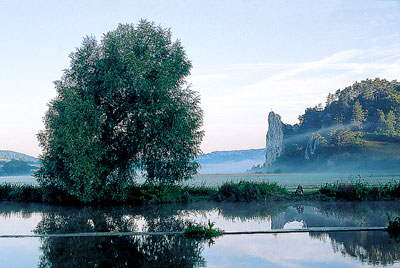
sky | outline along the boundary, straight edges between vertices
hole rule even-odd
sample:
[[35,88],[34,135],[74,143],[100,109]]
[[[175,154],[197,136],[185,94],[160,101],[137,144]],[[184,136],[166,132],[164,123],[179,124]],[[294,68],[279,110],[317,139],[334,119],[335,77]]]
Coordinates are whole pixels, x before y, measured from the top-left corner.
[[204,153],[223,150],[233,150],[265,147],[268,113],[272,110],[281,115],[284,122],[294,124],[307,107],[313,107],[319,103],[324,103],[327,95],[361,80],[378,77],[390,80],[400,80],[400,0],[363,0],[359,1],[317,0],[270,1],[260,0],[145,1],[103,0],[75,1],[0,0],[0,150],[11,150],[37,156],[42,152],[35,135],[43,128],[43,117],[50,101],[57,95],[52,81],[60,79],[62,70],[69,67],[69,54],[80,46],[85,36],[95,36],[99,41],[103,34],[116,28],[119,23],[137,23],[143,18],[172,31],[174,41],[179,38],[193,66],[188,82],[201,96],[201,105],[205,113],[204,124],[205,135],[201,147]]

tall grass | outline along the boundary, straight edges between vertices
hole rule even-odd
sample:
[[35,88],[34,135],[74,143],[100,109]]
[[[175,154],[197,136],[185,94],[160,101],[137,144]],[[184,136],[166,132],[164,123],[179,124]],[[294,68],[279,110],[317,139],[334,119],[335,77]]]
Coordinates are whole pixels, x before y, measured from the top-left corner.
[[[232,201],[245,202],[267,200],[296,200],[300,199],[311,200],[340,200],[353,201],[376,200],[387,200],[400,199],[400,181],[395,181],[383,184],[371,185],[360,180],[354,182],[346,183],[338,181],[338,182],[324,185],[315,191],[310,191],[301,196],[297,196],[290,192],[284,187],[274,182],[253,182],[249,181],[231,182],[226,182],[218,188],[208,187],[204,185],[200,186],[166,185],[155,185],[147,184],[130,186],[127,190],[128,192],[127,198],[123,200],[117,200],[110,194],[99,202],[94,202],[90,204],[112,205],[117,204],[182,203],[203,200]],[[33,185],[4,183],[0,185],[0,201],[31,202],[41,202],[57,204],[84,204],[77,199],[63,191],[53,188],[43,188]]]
[[164,203],[187,202],[212,199],[216,194],[216,189],[214,188],[203,186],[193,186],[171,185],[164,185],[158,186],[156,185],[146,184],[140,186],[139,193],[141,203]]
[[[110,193],[100,202],[92,202],[95,203],[100,203],[104,205],[109,205],[125,203],[127,204],[160,203],[178,203],[214,199],[216,195],[217,190],[214,188],[203,186],[157,185],[146,184],[142,185],[136,186],[131,186],[127,189],[128,195],[126,199],[122,200],[115,200]],[[56,204],[83,204],[78,199],[70,195],[65,192],[53,187],[48,187],[42,188],[38,186],[23,184],[16,184],[4,183],[0,185],[0,201],[29,202],[42,202]]]
[[42,196],[43,194],[42,189],[37,186],[31,185],[22,184],[18,184],[2,183],[4,184],[0,184],[0,200],[4,201],[27,202],[42,202]]
[[360,180],[354,182],[346,183],[338,181],[338,182],[331,184],[326,184],[319,189],[318,192],[323,195],[337,199],[342,200],[351,201],[384,200],[388,200],[400,198],[400,181],[395,182],[391,182],[383,184],[371,185]]
[[218,188],[218,195],[217,197],[219,201],[242,201],[247,202],[261,200],[278,200],[288,198],[289,194],[288,190],[284,187],[279,185],[275,182],[260,182],[240,181],[239,183],[227,182]]

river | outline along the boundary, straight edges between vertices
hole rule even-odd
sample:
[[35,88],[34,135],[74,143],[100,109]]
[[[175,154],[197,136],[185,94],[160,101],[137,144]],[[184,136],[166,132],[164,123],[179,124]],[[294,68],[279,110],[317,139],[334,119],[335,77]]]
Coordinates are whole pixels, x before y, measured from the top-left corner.
[[[58,237],[0,238],[0,267],[7,267],[251,267],[331,267],[400,266],[400,243],[383,231],[352,231],[350,232],[327,232],[243,235],[224,235],[218,238],[200,240],[186,237],[182,235],[144,235],[113,237]],[[375,202],[274,202],[246,203],[206,202],[128,207],[87,208],[4,202],[0,202],[0,234],[60,234],[86,232],[151,232],[182,231],[189,222],[203,223],[214,222],[216,227],[228,231],[254,231],[316,227],[329,227],[386,226],[388,217],[400,216],[400,203],[387,201]]]

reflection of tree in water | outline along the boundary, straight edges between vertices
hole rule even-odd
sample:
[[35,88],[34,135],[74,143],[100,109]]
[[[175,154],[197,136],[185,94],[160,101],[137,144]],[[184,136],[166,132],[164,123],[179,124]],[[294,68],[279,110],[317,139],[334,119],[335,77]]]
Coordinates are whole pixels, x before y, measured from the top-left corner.
[[266,202],[233,203],[227,202],[218,204],[218,208],[220,213],[223,217],[227,219],[234,220],[238,219],[242,221],[257,221],[270,220],[274,216],[281,214],[287,209],[290,204],[287,202],[270,201]]
[[43,211],[47,211],[53,206],[50,206],[42,204],[35,203],[5,202],[1,202],[0,205],[0,217],[3,218],[9,218],[12,216],[16,216],[24,219],[28,219],[35,213],[42,213]]
[[310,233],[310,237],[318,238],[325,241],[327,235],[330,239],[334,252],[339,252],[344,256],[350,256],[357,259],[363,263],[366,263],[376,265],[390,265],[400,260],[400,243],[390,239],[388,234],[386,232],[376,231],[371,231],[367,232],[361,231],[363,232],[340,232],[318,233]]
[[[42,244],[41,249],[43,253],[38,267],[200,267],[205,266],[205,260],[200,256],[204,245],[202,241],[186,238],[182,235],[167,236],[163,235],[149,235],[147,236],[107,237],[72,237],[68,238],[52,237],[41,239]],[[137,230],[136,217],[128,215],[122,210],[108,212],[92,209],[84,209],[73,215],[64,215],[57,213],[46,215],[38,225],[35,232],[40,233],[70,233],[77,232],[132,231]],[[155,217],[150,212],[142,215],[147,222],[147,231],[166,231],[183,230],[184,223],[175,217]]]

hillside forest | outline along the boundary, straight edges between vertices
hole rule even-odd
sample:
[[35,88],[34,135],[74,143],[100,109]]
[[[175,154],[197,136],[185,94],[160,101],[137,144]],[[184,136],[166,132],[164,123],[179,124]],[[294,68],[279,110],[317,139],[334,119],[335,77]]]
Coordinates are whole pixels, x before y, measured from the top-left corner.
[[299,121],[296,125],[282,124],[284,139],[284,149],[281,155],[269,170],[280,167],[290,171],[297,171],[301,169],[322,169],[343,167],[347,169],[379,168],[396,170],[400,168],[400,83],[395,80],[389,81],[377,78],[363,80],[336,92],[328,94],[325,105],[319,104],[312,108],[307,108],[304,113],[298,117]]

